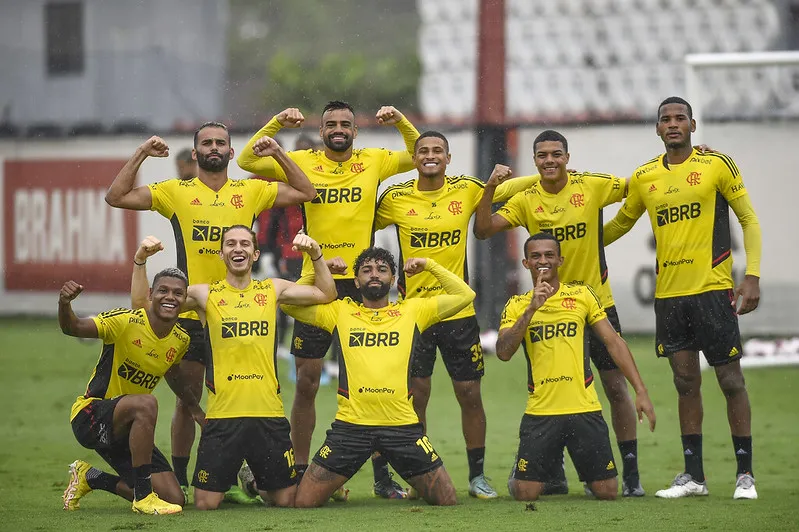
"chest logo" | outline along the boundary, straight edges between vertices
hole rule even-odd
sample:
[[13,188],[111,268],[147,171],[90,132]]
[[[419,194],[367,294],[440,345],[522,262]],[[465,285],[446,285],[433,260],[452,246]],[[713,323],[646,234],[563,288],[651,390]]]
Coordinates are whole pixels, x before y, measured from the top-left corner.
[[576,300],[575,298],[567,297],[568,298],[564,298],[561,304],[563,308],[570,310],[572,310],[576,309],[577,303],[576,305]]
[[254,299],[255,303],[262,307],[266,304],[267,299],[266,295],[261,293],[257,293],[254,297]]
[[569,203],[575,207],[580,207],[584,206],[584,194],[578,193],[576,193],[571,196]]
[[356,173],[362,173],[365,169],[363,163],[353,163],[350,168],[351,172]]
[[453,215],[457,215],[462,213],[463,212],[462,205],[462,201],[460,201],[452,200],[448,206],[448,211]]
[[238,194],[234,194],[231,198],[230,203],[237,209],[244,207],[244,203],[243,200],[242,195]]
[[694,186],[700,184],[701,180],[701,173],[697,172],[692,172],[687,176],[686,181],[690,186]]
[[174,361],[177,351],[174,347],[170,347],[168,351],[166,352],[165,357],[165,358],[168,363],[172,363]]

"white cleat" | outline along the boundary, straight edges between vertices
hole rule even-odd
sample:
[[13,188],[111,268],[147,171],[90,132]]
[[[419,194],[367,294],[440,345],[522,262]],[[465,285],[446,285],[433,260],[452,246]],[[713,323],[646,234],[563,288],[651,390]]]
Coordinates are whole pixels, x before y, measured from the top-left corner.
[[680,498],[694,496],[707,496],[709,493],[705,482],[698,482],[693,479],[690,474],[684,473],[677,475],[669,488],[658,490],[654,495],[659,498]]
[[755,480],[752,475],[747,473],[738,475],[736,483],[736,487],[734,492],[733,499],[737,500],[740,499],[749,499],[753,500],[758,498],[757,492],[755,486]]

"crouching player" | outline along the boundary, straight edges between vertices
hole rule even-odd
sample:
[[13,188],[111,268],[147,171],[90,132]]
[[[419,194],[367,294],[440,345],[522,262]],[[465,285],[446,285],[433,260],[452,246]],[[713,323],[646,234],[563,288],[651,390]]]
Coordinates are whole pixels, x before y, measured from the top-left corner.
[[614,361],[634,388],[636,395],[635,406],[641,423],[645,414],[653,431],[655,426],[655,413],[628,346],[611,325],[593,290],[586,285],[561,285],[557,271],[563,262],[559,242],[549,233],[537,233],[525,241],[523,266],[531,272],[534,285],[533,291],[510,298],[503,311],[496,348],[497,358],[509,361],[521,344],[524,348],[528,369],[528,402],[520,428],[520,442],[516,460],[508,485],[510,493],[517,500],[536,500],[542,493],[545,481],[554,477],[562,466],[561,459],[564,447],[568,450],[579,475],[598,499],[614,500],[618,493],[617,472],[606,424],[602,416],[589,359],[585,351],[586,325],[590,326],[607,348]]
[[475,294],[464,281],[431,259],[413,258],[406,262],[404,270],[408,277],[425,271],[433,275],[443,288],[439,296],[428,298],[416,298],[390,303],[388,294],[396,275],[396,263],[390,252],[380,248],[368,248],[354,262],[354,284],[362,296],[362,304],[347,298],[326,304],[307,307],[282,307],[285,311],[296,319],[338,335],[343,355],[339,360],[338,411],[323,445],[317,452],[301,480],[296,497],[296,507],[319,507],[351,477],[356,473],[375,451],[379,452],[426,502],[436,505],[452,505],[456,503],[455,488],[439,456],[427,437],[412,404],[413,399],[409,385],[413,345],[423,331],[463,309],[474,299]]
[[[104,341],[100,358],[90,378],[86,391],[72,406],[71,417],[72,428],[78,442],[86,448],[93,449],[116,471],[117,475],[104,472],[79,459],[70,465],[70,480],[63,496],[64,510],[78,510],[81,498],[97,488],[132,501],[132,511],[144,514],[169,514],[181,512],[184,501],[184,495],[166,458],[154,444],[154,433],[159,405],[151,392],[164,376],[175,393],[189,408],[193,418],[202,425],[204,414],[180,371],[179,364],[189,345],[189,335],[177,322],[181,306],[186,301],[188,280],[182,271],[169,267],[156,275],[150,288],[148,308],[133,310],[120,308],[104,312],[93,318],[77,318],[70,304],[83,290],[83,286],[73,281],[66,282],[59,293],[58,323],[65,334],[83,338],[99,338]],[[143,265],[147,257],[145,239],[134,257],[134,270]]]

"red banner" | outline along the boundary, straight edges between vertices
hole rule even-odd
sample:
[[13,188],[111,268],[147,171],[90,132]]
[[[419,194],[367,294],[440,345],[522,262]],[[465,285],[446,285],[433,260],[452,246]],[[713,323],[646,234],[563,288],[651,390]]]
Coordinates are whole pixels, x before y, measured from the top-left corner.
[[56,291],[68,280],[74,280],[94,292],[129,292],[132,254],[135,250],[137,233],[136,212],[112,208],[104,200],[107,187],[124,164],[125,160],[76,160],[65,159],[42,161],[5,161],[3,194],[4,216],[4,269],[6,290]]

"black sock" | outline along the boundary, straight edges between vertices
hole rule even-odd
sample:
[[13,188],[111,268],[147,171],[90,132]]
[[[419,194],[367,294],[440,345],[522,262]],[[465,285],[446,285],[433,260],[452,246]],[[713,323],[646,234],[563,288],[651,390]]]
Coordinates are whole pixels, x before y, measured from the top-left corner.
[[482,448],[467,449],[467,457],[469,469],[469,481],[476,477],[483,474],[484,470],[485,447],[480,447]]
[[634,489],[639,484],[640,480],[637,458],[637,440],[630,440],[628,441],[618,441],[618,446],[622,458],[623,470],[622,478],[629,488]]
[[697,482],[704,482],[705,478],[703,469],[702,448],[702,434],[689,434],[681,436],[684,452],[685,472],[689,474]]
[[298,481],[301,480],[304,474],[308,468],[308,464],[295,464],[295,469],[297,476]]
[[172,461],[174,472],[179,484],[182,486],[188,486],[189,484],[187,477],[187,470],[189,462],[189,457],[177,456],[172,455]]
[[737,475],[745,474],[745,473],[753,476],[752,467],[752,436],[744,437],[732,436],[733,445],[737,463]]
[[92,490],[102,490],[116,494],[117,483],[120,481],[120,477],[107,473],[93,467],[91,467],[86,474],[86,479],[89,486]]
[[374,483],[383,482],[390,482],[390,477],[387,459],[382,455],[376,453],[372,455],[372,462],[374,473]]
[[134,467],[134,475],[135,479],[134,490],[134,497],[136,500],[140,500],[146,497],[152,493],[151,474],[152,464],[146,464]]

